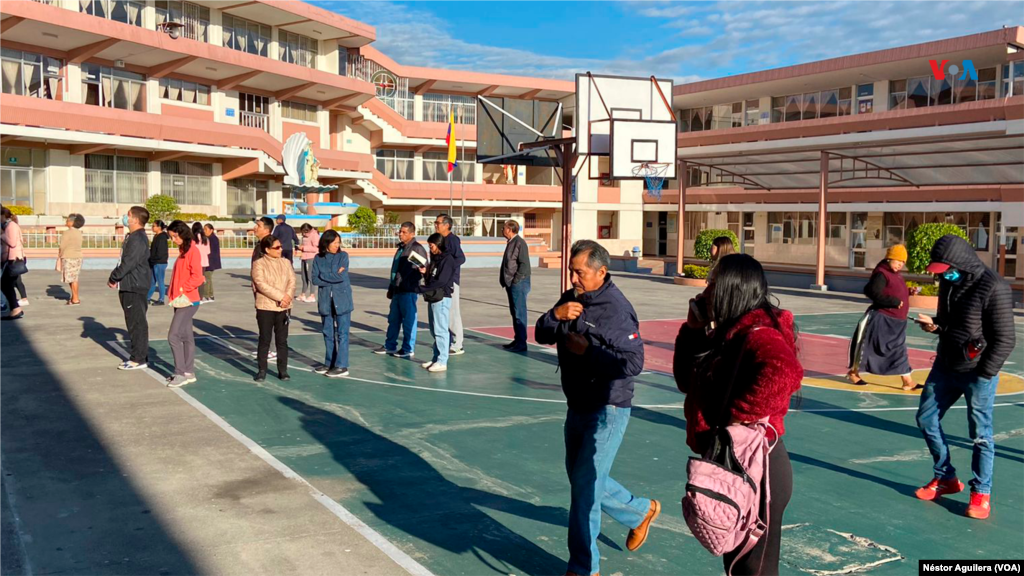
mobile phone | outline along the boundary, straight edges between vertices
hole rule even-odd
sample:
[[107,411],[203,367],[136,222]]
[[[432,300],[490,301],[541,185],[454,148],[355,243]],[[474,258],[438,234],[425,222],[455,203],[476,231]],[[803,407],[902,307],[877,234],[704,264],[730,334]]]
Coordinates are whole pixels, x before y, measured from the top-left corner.
[[699,323],[706,324],[706,316],[704,308],[704,299],[690,299],[689,306],[690,311]]
[[928,326],[933,324],[935,322],[928,322],[924,321],[919,318],[911,318],[913,321],[923,326]]

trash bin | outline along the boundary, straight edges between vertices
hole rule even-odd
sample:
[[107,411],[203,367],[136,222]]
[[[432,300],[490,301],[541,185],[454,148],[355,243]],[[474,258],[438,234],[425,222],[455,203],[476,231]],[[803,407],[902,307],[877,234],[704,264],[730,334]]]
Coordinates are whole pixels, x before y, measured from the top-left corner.
[[641,254],[641,250],[639,246],[634,246],[632,249],[632,256],[635,258],[640,258]]

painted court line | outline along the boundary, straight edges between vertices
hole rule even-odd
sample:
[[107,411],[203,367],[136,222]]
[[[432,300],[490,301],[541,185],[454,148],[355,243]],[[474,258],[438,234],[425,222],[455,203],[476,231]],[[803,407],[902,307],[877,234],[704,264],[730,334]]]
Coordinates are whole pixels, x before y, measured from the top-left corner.
[[[431,572],[366,524],[340,504],[316,488],[296,472],[276,458],[255,442],[240,432],[180,387],[172,389],[172,391],[264,461],[277,470],[284,476],[305,486],[314,499],[365,538],[410,574],[417,576],[435,576]],[[167,381],[153,370],[148,368],[144,371],[162,384]],[[124,357],[128,358],[128,352],[120,342],[113,341]]]

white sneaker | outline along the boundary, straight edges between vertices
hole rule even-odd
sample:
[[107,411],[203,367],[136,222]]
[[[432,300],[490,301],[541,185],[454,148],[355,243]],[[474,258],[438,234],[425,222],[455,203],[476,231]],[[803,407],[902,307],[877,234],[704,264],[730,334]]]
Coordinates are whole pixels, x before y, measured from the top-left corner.
[[442,372],[447,371],[447,365],[443,365],[438,363],[434,363],[428,368],[428,372]]
[[422,364],[421,367],[425,369],[429,369],[434,363],[434,361],[430,361]]
[[414,352],[403,352],[399,351],[394,353],[389,353],[390,356],[398,358],[410,358],[410,359],[414,357]]
[[28,298],[18,299],[18,306],[21,307],[25,307],[30,305],[29,299]]
[[186,378],[185,384],[189,384],[197,382],[197,378],[195,374],[186,373],[185,375],[184,373],[185,380]]
[[136,370],[148,368],[148,364],[144,363],[137,363],[133,361],[129,360],[118,365],[118,370]]
[[[277,358],[277,355],[276,351],[272,350],[268,352],[268,360],[272,360]],[[250,357],[254,358],[258,358],[258,350],[250,353]]]
[[461,355],[465,353],[465,352],[464,348],[451,348],[450,351],[450,355],[453,356]]

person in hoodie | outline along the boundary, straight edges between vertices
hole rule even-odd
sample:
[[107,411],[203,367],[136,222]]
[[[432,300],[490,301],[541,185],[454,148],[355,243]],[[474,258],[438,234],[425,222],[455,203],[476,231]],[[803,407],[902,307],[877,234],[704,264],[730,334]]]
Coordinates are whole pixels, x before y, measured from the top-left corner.
[[564,428],[565,462],[571,490],[568,535],[569,560],[566,574],[589,576],[599,572],[600,554],[596,543],[601,530],[602,511],[630,530],[625,544],[628,550],[635,551],[645,542],[651,524],[662,508],[658,501],[636,496],[609,476],[629,420],[634,389],[633,378],[640,374],[644,365],[644,350],[634,309],[612,280],[609,273],[610,257],[606,249],[593,240],[580,240],[572,245],[569,267],[573,288],[563,293],[552,309],[537,319],[535,334],[537,343],[556,346],[562,386],[568,406]]
[[991,508],[990,498],[995,450],[992,425],[994,402],[1000,370],[1015,346],[1015,336],[1011,290],[1007,282],[983,263],[967,240],[947,234],[939,239],[932,248],[927,272],[940,275],[938,312],[935,318],[920,313],[918,322],[926,332],[938,334],[937,354],[922,393],[916,419],[934,460],[934,478],[914,493],[919,499],[932,501],[943,495],[961,492],[965,486],[957,478],[941,423],[942,416],[962,396],[966,397],[969,434],[973,443],[971,494],[966,516],[982,520],[989,516]]
[[424,295],[424,301],[428,303],[428,316],[430,329],[434,339],[432,360],[423,364],[423,368],[431,372],[446,372],[450,353],[451,335],[449,331],[449,322],[455,283],[455,275],[459,265],[453,253],[446,249],[445,236],[435,232],[427,240],[431,255],[431,260],[427,266],[418,268],[424,279],[423,284],[416,287],[416,292]]
[[850,362],[847,377],[853,385],[866,385],[860,373],[865,372],[877,375],[901,375],[903,391],[911,391],[920,387],[912,379],[906,340],[906,331],[909,306],[909,293],[905,281],[900,273],[909,257],[904,245],[894,245],[887,250],[886,258],[877,264],[864,290],[864,294],[871,299],[872,304],[856,327],[855,333],[850,345]]

